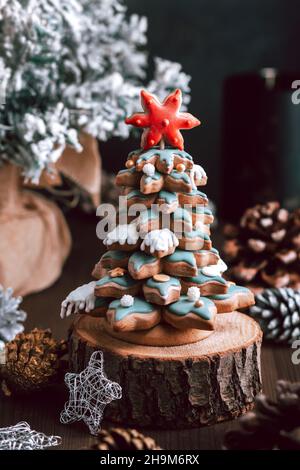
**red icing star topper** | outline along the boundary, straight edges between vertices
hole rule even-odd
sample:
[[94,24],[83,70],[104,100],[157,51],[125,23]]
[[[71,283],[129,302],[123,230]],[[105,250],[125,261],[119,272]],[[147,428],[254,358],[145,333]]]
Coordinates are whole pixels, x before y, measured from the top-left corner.
[[143,89],[141,92],[141,102],[145,113],[136,113],[125,119],[126,124],[131,124],[137,127],[142,127],[146,128],[142,134],[141,145],[142,149],[147,149],[156,145],[162,140],[164,140],[174,147],[183,150],[184,146],[184,141],[180,129],[190,129],[200,125],[200,121],[191,114],[179,112],[182,101],[182,95],[181,90],[177,89],[168,95],[162,103],[153,95]]

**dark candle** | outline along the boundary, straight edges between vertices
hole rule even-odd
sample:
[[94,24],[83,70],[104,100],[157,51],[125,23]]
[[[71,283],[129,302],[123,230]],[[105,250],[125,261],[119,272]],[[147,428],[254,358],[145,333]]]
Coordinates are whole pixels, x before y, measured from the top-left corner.
[[237,219],[246,208],[260,202],[273,199],[280,200],[283,205],[292,208],[300,206],[300,93],[291,85],[297,86],[296,80],[300,79],[300,74],[282,74],[272,68],[266,68],[257,73],[252,73],[233,76],[226,80],[224,86],[223,116],[222,163],[222,203],[221,208],[222,216],[227,219]]

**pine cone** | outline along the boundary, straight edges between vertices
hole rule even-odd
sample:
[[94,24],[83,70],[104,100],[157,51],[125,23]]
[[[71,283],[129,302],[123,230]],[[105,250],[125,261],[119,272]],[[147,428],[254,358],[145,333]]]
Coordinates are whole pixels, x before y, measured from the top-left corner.
[[229,278],[240,283],[251,283],[279,288],[288,287],[300,288],[300,270],[299,266],[300,254],[300,209],[290,214],[286,209],[281,208],[278,202],[269,202],[263,205],[258,205],[245,211],[238,227],[231,225],[225,226],[224,233],[226,240],[224,246],[225,255],[231,266],[228,272]]
[[228,450],[244,450],[248,449],[265,450],[275,449],[288,450],[300,450],[300,436],[298,431],[300,424],[300,382],[296,383],[292,383],[285,381],[278,381],[276,386],[277,398],[275,402],[271,400],[262,394],[256,397],[254,411],[247,414],[239,419],[240,429],[229,432],[225,435],[224,447]]
[[249,308],[250,315],[258,321],[264,333],[264,338],[278,342],[291,344],[296,339],[300,337],[300,291],[296,291],[290,288],[281,288],[279,289],[266,289],[261,293],[256,295],[255,300],[255,305]]
[[53,338],[50,330],[33,329],[30,333],[21,333],[16,336],[14,340],[6,344],[6,361],[4,366],[2,367],[1,374],[5,382],[1,387],[9,394],[10,390],[26,392],[30,392],[39,389],[48,385],[56,380],[60,365],[60,359],[66,352],[67,348],[65,340],[58,342]]
[[98,442],[91,447],[91,450],[129,450],[160,450],[160,448],[152,438],[146,436],[134,429],[115,428],[111,428],[107,430],[101,430],[98,434],[97,438]]

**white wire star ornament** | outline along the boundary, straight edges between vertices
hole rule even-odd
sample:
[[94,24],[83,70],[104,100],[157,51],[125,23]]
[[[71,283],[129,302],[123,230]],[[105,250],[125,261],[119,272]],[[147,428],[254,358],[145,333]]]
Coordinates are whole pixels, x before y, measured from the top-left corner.
[[105,406],[114,400],[122,398],[122,388],[118,383],[110,381],[105,375],[103,365],[103,352],[97,351],[91,355],[88,366],[80,373],[67,373],[65,376],[65,382],[70,392],[69,401],[65,403],[64,409],[61,413],[60,420],[64,424],[82,420],[88,427],[92,435],[96,435],[99,430]]
[[39,450],[43,449],[47,447],[56,446],[61,444],[61,436],[48,436],[43,433],[32,430],[27,422],[20,422],[15,425],[4,428],[0,428],[0,450]]

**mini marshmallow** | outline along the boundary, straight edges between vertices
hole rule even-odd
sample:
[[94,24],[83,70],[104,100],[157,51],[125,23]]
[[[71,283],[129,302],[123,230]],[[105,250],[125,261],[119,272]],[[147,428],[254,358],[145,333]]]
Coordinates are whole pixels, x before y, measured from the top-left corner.
[[189,300],[195,302],[199,300],[201,293],[200,295],[200,290],[199,288],[195,286],[192,286],[188,288],[187,295]]
[[149,163],[148,163],[144,165],[143,169],[143,173],[150,177],[154,175],[155,171],[155,166],[153,164]]
[[126,295],[128,294],[125,295],[124,294],[120,300],[120,303],[122,307],[128,307],[132,306],[134,302],[134,298],[130,295]]

